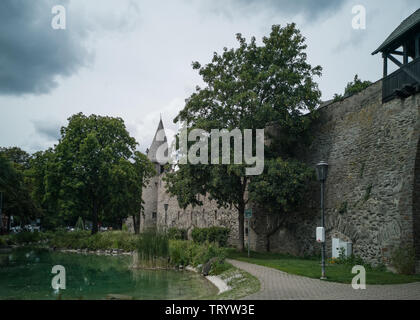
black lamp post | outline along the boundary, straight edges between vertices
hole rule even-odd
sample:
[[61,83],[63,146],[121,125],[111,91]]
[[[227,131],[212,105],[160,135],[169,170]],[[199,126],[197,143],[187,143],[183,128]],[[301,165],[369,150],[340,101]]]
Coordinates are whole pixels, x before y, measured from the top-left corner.
[[[318,179],[321,183],[321,197],[320,201],[321,211],[321,225],[324,231],[325,229],[325,223],[324,202],[324,194],[325,182],[327,178],[328,172],[328,165],[325,161],[321,161],[323,162],[318,163],[316,167],[317,175]],[[326,247],[325,240],[327,239],[322,239],[324,240],[322,244],[322,275],[321,279],[325,280],[326,279],[325,270],[325,255]]]
[[167,226],[166,227],[167,224],[167,217],[168,203],[166,203],[164,204],[165,214],[165,229]]

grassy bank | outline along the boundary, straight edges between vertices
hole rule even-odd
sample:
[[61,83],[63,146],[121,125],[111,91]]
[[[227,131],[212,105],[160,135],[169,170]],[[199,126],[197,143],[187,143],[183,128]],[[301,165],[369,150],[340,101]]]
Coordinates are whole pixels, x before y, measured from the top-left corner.
[[190,265],[196,267],[196,268],[202,266],[207,262],[213,259],[212,269],[210,274],[219,274],[228,269],[228,265],[224,263],[226,256],[227,249],[220,247],[216,244],[207,242],[203,243],[197,243],[192,241],[180,240],[171,240],[169,244],[169,250],[171,262],[175,265],[186,266]]
[[258,279],[250,274],[233,266],[230,264],[226,263],[227,269],[220,273],[218,276],[228,284],[232,289],[223,293],[209,297],[205,297],[206,300],[237,300],[250,295],[259,291],[261,287],[261,285]]
[[135,235],[127,232],[117,231],[98,233],[94,235],[91,235],[90,231],[76,231],[72,232],[60,231],[54,232],[25,232],[2,236],[0,241],[0,245],[17,245],[40,244],[44,244],[52,248],[63,249],[85,249],[93,251],[98,250],[104,250],[119,249],[125,251],[132,251],[136,249],[136,243],[137,239]]
[[40,245],[46,247],[58,249],[79,249],[91,251],[120,250],[127,252],[138,252],[135,267],[148,269],[157,268],[170,268],[191,265],[197,268],[201,269],[203,265],[212,260],[211,266],[209,274],[216,275],[226,271],[230,267],[225,263],[226,249],[220,246],[216,243],[211,243],[207,241],[201,243],[185,240],[177,240],[169,239],[169,235],[162,233],[149,232],[136,235],[122,231],[113,231],[98,233],[92,236],[89,231],[74,231],[72,232],[60,231],[54,232],[24,232],[16,234],[5,235],[0,237],[0,247],[7,246]]
[[[227,256],[230,258],[276,269],[292,274],[319,279],[321,272],[320,258],[303,258],[286,255],[270,253],[261,253],[251,252],[251,257],[247,258],[247,253],[241,253],[229,248]],[[416,282],[420,282],[420,275],[404,275],[396,274],[386,271],[383,267],[377,268],[366,266],[366,284],[396,284]],[[327,281],[350,284],[355,275],[351,272],[354,265],[350,264],[333,264],[327,263],[326,268]]]

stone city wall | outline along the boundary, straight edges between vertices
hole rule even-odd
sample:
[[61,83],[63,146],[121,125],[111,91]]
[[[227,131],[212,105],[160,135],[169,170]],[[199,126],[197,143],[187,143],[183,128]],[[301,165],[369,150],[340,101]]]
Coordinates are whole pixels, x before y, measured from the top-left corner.
[[[415,243],[419,258],[420,252],[420,162],[416,163],[420,128],[419,119],[420,93],[403,100],[397,98],[382,105],[382,82],[378,81],[362,92],[339,102],[331,103],[322,107],[319,111],[319,117],[314,123],[312,129],[314,140],[307,150],[301,152],[301,160],[314,167],[319,161],[324,160],[330,164],[325,196],[327,240],[327,255],[331,257],[331,238],[336,237],[353,243],[353,252],[371,263],[388,263],[392,249],[406,243],[411,244]],[[254,216],[251,221],[250,241],[252,250],[290,253],[296,255],[308,255],[319,254],[321,248],[315,241],[315,228],[320,225],[319,192],[319,183],[314,182],[311,187],[304,206],[300,212],[279,227],[277,217],[254,208]],[[204,198],[204,206],[184,209],[179,208],[176,198],[171,197],[166,193],[162,174],[152,181],[145,195],[145,219],[149,221],[146,225],[156,223],[158,227],[174,227],[188,229],[189,235],[194,227],[224,226],[231,229],[230,243],[235,246],[238,233],[237,210],[218,208],[215,202]],[[169,204],[166,219],[164,207],[165,202]],[[151,217],[152,212],[156,212],[156,222]]]
[[[397,98],[382,105],[382,82],[378,81],[362,92],[343,101],[330,104],[320,109],[320,116],[313,126],[314,141],[301,158],[308,164],[314,166],[323,159],[330,164],[325,196],[327,240],[327,254],[331,256],[331,238],[336,237],[353,242],[353,252],[371,263],[388,263],[391,251],[398,246],[415,242],[418,251],[420,229],[419,226],[420,210],[413,207],[420,184],[418,175],[415,171],[420,128],[419,121],[420,93],[403,100]],[[290,222],[287,228],[283,228],[271,237],[273,251],[291,251],[296,254],[310,254],[319,252],[319,246],[314,242],[316,226],[320,226],[319,193],[319,184],[315,183],[308,197],[308,204],[302,219]]]
[[[192,206],[188,206],[185,210],[179,207],[177,199],[174,197],[170,197],[168,193],[166,193],[165,183],[163,180],[164,174],[161,174],[158,180],[159,182],[157,206],[157,224],[158,228],[169,228],[173,227],[180,228],[187,230],[189,238],[191,237],[191,232],[195,227],[202,228],[214,226],[226,227],[230,229],[229,244],[236,247],[238,236],[238,214],[236,209],[224,208],[218,208],[216,201],[211,201],[207,198],[200,196],[203,202],[203,206],[193,208]],[[168,209],[166,215],[165,215],[164,203],[168,204]]]

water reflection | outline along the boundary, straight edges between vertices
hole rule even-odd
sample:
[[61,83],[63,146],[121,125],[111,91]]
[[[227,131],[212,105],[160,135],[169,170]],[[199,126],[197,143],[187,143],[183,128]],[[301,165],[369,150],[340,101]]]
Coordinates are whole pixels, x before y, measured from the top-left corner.
[[[72,254],[33,249],[20,249],[7,254],[0,254],[0,299],[105,299],[108,294],[129,296],[138,299],[197,299],[216,293],[216,288],[198,275],[190,272],[141,270],[130,268],[132,261],[131,257],[100,256],[84,254]],[[52,290],[51,281],[54,275],[50,271],[54,265],[63,265],[66,269],[66,290]]]

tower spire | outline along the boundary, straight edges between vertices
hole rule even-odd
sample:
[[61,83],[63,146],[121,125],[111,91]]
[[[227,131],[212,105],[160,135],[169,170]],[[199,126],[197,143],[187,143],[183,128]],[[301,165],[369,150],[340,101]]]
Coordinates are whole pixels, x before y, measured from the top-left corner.
[[165,144],[166,144],[166,149],[164,153],[166,157],[168,153],[167,144],[167,139],[164,128],[162,119],[160,116],[160,120],[158,126],[148,153],[147,155],[150,161],[157,163],[159,163],[159,160],[164,160],[162,159],[158,159],[157,157],[157,153],[161,146]]

